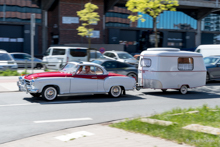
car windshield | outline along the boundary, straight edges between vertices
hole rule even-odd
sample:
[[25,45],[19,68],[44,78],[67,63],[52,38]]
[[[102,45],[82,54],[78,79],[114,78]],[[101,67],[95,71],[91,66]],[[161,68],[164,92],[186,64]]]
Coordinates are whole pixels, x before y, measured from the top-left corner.
[[105,58],[101,53],[97,52],[90,52],[90,58]]
[[77,65],[72,63],[69,63],[65,65],[60,71],[62,72],[71,73],[75,73],[77,68],[79,67]]
[[118,53],[119,58],[122,59],[128,59],[133,58],[133,56],[127,53]]
[[6,53],[0,53],[0,61],[8,61],[12,60],[8,54]]
[[205,57],[204,59],[204,63],[207,64],[214,64],[218,59],[219,58],[209,57]]

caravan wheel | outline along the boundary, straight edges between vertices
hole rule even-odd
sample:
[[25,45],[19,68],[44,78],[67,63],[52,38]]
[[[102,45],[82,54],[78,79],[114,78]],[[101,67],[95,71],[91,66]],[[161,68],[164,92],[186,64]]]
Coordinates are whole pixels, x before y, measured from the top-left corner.
[[186,85],[185,85],[181,86],[181,88],[179,90],[181,94],[186,94],[188,90],[188,89]]

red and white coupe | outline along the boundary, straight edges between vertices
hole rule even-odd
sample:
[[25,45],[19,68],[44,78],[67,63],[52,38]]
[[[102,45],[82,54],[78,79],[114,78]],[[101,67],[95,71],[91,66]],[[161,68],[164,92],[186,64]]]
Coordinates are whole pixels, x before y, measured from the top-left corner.
[[[19,88],[19,91],[25,91],[30,94],[34,97],[39,97],[42,95],[43,98],[49,101],[55,100],[58,95],[73,94],[96,94],[107,93],[114,97],[118,97],[122,94],[125,94],[125,90],[131,90],[135,89],[136,85],[136,81],[134,78],[123,75],[111,73],[107,72],[104,67],[100,66],[99,64],[88,62],[69,62],[62,70],[53,72],[45,72],[32,74],[28,75],[20,76],[17,84]],[[88,67],[89,66],[91,71],[90,74],[85,74],[85,72],[78,73],[79,68],[82,67],[82,70],[85,70],[85,67]]]

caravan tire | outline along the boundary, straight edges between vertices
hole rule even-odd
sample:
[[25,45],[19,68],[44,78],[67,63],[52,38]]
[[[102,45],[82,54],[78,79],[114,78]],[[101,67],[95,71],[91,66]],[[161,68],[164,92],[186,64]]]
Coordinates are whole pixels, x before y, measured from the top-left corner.
[[186,85],[185,85],[181,86],[181,88],[179,90],[181,94],[186,94],[188,90],[188,89]]

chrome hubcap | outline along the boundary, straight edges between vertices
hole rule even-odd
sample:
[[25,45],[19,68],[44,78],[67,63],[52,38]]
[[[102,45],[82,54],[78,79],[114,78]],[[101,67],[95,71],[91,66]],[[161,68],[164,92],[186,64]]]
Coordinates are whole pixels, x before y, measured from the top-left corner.
[[112,95],[115,97],[119,96],[121,93],[121,88],[118,86],[114,86],[111,91]]
[[45,94],[46,99],[51,100],[53,100],[56,96],[57,93],[55,88],[51,87],[50,87],[46,89]]

